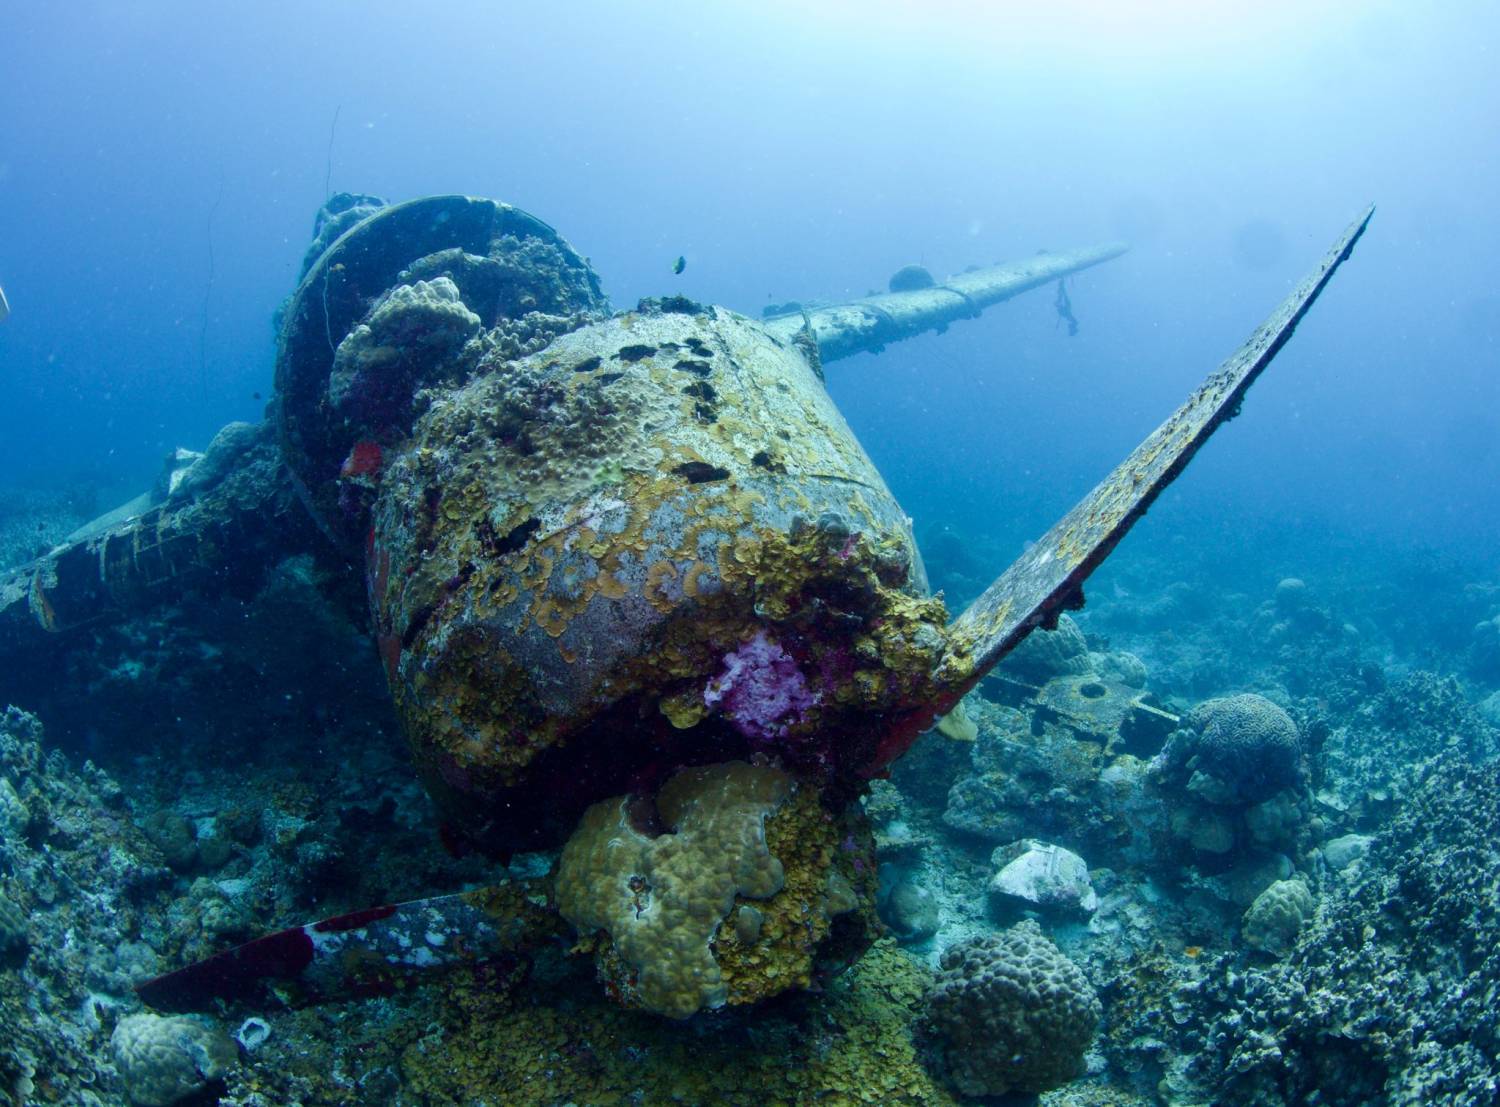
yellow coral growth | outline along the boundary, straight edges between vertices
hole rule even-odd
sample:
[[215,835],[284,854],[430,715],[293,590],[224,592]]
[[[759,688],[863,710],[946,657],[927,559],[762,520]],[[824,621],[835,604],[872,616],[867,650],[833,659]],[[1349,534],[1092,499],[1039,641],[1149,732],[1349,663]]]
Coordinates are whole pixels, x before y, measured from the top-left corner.
[[[766,823],[766,836],[770,852],[781,861],[786,875],[783,890],[766,902],[742,903],[714,939],[714,953],[729,989],[729,1003],[750,1003],[811,984],[816,955],[824,954],[838,963],[859,953],[879,927],[874,918],[874,848],[868,826],[855,807],[836,817],[826,810],[813,789],[803,787],[796,792]],[[835,918],[853,912],[859,917],[844,929],[844,940],[830,940]]]
[[738,895],[765,900],[782,889],[783,865],[767,850],[764,822],[792,793],[792,780],[779,769],[737,761],[685,770],[668,781],[658,797],[658,810],[673,833],[650,838],[630,825],[628,796],[593,804],[564,848],[558,867],[557,896],[560,913],[586,937],[602,929],[612,937],[616,953],[637,974],[634,998],[641,1006],[675,1018],[685,1018],[705,1007],[723,1006],[728,996],[725,983],[709,943]]
[[911,1035],[931,976],[926,968],[888,941],[877,944],[850,971],[799,1005],[759,1015],[750,1049],[742,1025],[708,1026],[693,1035],[639,1012],[624,1011],[603,1000],[570,995],[565,1012],[550,1003],[480,989],[450,992],[448,1009],[436,1014],[431,1039],[406,1048],[401,1067],[405,1089],[435,1102],[502,1102],[519,1107],[552,1107],[560,1103],[660,1107],[702,1103],[734,1107],[857,1107],[954,1107],[956,1101],[923,1067]]

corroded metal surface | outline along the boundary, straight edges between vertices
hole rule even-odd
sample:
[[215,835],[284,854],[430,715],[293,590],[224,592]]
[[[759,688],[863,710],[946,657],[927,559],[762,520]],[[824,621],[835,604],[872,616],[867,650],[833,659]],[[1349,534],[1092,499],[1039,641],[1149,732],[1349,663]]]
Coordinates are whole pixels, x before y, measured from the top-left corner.
[[904,714],[927,700],[947,614],[931,597],[906,518],[801,352],[733,312],[676,302],[574,331],[522,362],[491,365],[466,387],[433,403],[407,450],[385,473],[370,536],[368,574],[381,655],[419,765],[449,814],[476,837],[499,842],[557,839],[586,805],[641,775],[765,749],[825,779],[862,779],[886,713]]
[[[936,326],[1107,256],[1047,256],[959,283],[891,295],[767,325],[679,299],[643,303],[639,311],[534,333],[525,344],[495,336],[513,316],[481,302],[498,258],[443,246],[432,217],[456,200],[443,197],[430,208],[381,212],[341,237],[304,281],[284,333],[280,370],[283,440],[320,519],[344,538],[357,520],[365,532],[366,583],[385,672],[425,782],[454,828],[498,852],[563,841],[588,805],[609,796],[649,796],[680,768],[738,759],[771,758],[816,800],[811,816],[828,821],[1029,632],[1081,597],[1080,583],[1238,404],[1351,249],[1370,215],[1355,224],[1298,292],[1159,430],[950,627],[941,601],[930,596],[908,520],[821,385],[819,361]],[[304,977],[318,991],[364,980],[346,965],[373,966],[376,985],[405,970],[419,930],[484,946],[495,935],[545,933],[526,900],[480,905],[446,899],[369,911],[283,932],[145,987],[149,1002],[219,994],[271,975]],[[371,423],[341,401],[362,377],[393,404]],[[340,315],[322,317],[326,350],[317,348],[314,303],[332,290]],[[768,976],[747,981],[747,995],[770,996],[793,982]],[[432,356],[395,378],[380,375],[410,349]],[[1071,689],[1067,710],[1085,717],[1093,689]],[[791,907],[804,915],[824,892],[809,886]]]
[[1232,357],[1226,360],[1163,425],[1001,576],[953,623],[938,678],[950,687],[943,702],[953,702],[1035,627],[1051,623],[1063,609],[1081,604],[1081,585],[1152,503],[1179,474],[1216,429],[1237,414],[1245,392],[1276,355],[1360,237],[1374,212],[1373,206],[1347,229],[1323,260]]
[[[984,305],[1119,253],[1116,247],[1038,258],[769,325],[676,298],[589,323],[603,302],[591,270],[550,227],[504,204],[442,196],[382,210],[342,235],[312,268],[289,308],[278,363],[280,432],[318,518],[343,541],[363,535],[368,593],[385,672],[427,784],[459,828],[500,850],[562,840],[585,805],[623,789],[650,789],[676,767],[767,753],[820,785],[835,804],[857,791],[1027,633],[1077,597],[1079,584],[1238,403],[1353,245],[1365,222],[1353,226],[1314,277],[1106,482],[949,628],[941,601],[930,597],[908,521],[820,383],[819,356],[875,345]],[[271,444],[209,494],[160,508],[0,581],[0,626],[59,629],[173,594],[196,574],[212,581],[285,551],[290,497]],[[516,318],[586,307],[575,314],[520,336]],[[365,385],[389,410],[339,404]],[[413,368],[405,350],[430,358]]]
[[1122,255],[1129,248],[1121,242],[1059,253],[1043,253],[1027,259],[956,274],[929,288],[879,294],[842,304],[809,308],[806,313],[775,317],[765,322],[768,331],[787,342],[806,327],[815,340],[824,363],[862,352],[878,352],[884,345],[930,331],[942,331],[952,322],[978,316],[983,309],[1040,286]]

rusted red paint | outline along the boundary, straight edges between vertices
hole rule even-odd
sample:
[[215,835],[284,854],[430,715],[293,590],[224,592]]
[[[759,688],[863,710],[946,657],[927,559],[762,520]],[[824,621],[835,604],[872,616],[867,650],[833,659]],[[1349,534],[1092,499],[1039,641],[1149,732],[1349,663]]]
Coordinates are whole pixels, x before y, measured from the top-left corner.
[[923,709],[909,714],[902,718],[894,721],[877,744],[869,763],[863,773],[865,779],[881,778],[887,775],[888,768],[904,754],[921,734],[932,727],[941,714],[936,710]]

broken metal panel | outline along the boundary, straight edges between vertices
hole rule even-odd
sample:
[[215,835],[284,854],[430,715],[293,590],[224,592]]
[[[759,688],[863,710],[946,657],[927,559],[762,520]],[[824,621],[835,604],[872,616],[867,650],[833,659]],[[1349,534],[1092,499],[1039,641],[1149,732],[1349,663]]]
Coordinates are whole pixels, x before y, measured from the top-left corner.
[[815,338],[823,363],[863,352],[878,352],[887,344],[930,331],[942,332],[951,322],[977,317],[983,309],[1019,294],[1122,255],[1129,248],[1120,242],[1064,252],[1039,254],[1031,258],[957,274],[932,287],[873,295],[846,303],[807,309],[805,313],[774,317],[764,324],[776,337],[789,342],[807,327]]
[[1185,466],[1216,429],[1238,413],[1245,392],[1276,355],[1357,242],[1373,214],[1373,206],[1347,229],[1319,265],[1242,346],[1207,379],[1182,406],[1118,467],[1007,570],[950,626],[948,646],[937,677],[950,688],[939,711],[962,695],[1035,627],[1051,625],[1063,610],[1082,606],[1082,583]]
[[257,442],[232,457],[221,457],[215,476],[188,496],[173,497],[101,531],[62,546],[32,562],[0,575],[0,652],[37,643],[50,635],[151,610],[202,586],[226,587],[254,578],[285,557],[313,548],[315,540],[310,522],[297,499],[275,443],[268,434],[259,434]]

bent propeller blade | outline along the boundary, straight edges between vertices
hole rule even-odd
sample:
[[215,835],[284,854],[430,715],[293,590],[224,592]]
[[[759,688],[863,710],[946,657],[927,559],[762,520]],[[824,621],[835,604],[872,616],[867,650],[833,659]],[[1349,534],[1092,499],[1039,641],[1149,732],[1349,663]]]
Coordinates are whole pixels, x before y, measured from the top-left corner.
[[950,625],[949,642],[936,676],[946,687],[944,712],[1035,627],[1053,625],[1061,611],[1081,604],[1081,585],[1218,428],[1237,414],[1245,392],[1275,357],[1360,238],[1375,210],[1373,205],[1346,230],[1319,265],[1235,353],[1217,368],[1175,413],[1136,448],[1134,452],[1006,571]]
[[136,985],[136,993],[145,1004],[159,1010],[179,1012],[206,1009],[213,1001],[248,999],[273,980],[293,984],[304,1001],[315,1002],[352,996],[386,994],[415,977],[454,966],[474,966],[524,948],[558,931],[557,919],[531,901],[525,884],[507,884],[353,912],[276,932]]

